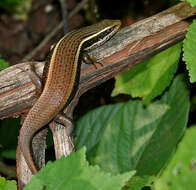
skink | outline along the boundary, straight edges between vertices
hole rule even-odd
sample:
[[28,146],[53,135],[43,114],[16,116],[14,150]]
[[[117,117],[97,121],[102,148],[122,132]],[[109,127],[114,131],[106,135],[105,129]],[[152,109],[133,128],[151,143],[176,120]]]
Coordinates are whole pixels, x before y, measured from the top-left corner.
[[47,124],[70,102],[78,82],[80,72],[80,68],[82,59],[82,53],[86,51],[96,47],[102,44],[115,34],[118,30],[121,24],[120,20],[103,20],[103,21],[94,25],[83,28],[78,30],[74,30],[69,33],[62,38],[57,44],[54,49],[48,66],[46,66],[47,74],[44,88],[42,94],[34,105],[29,112],[24,122],[20,131],[19,141],[19,145],[24,157],[27,164],[33,174],[37,173],[38,170],[31,154],[31,142],[34,135],[37,131]]

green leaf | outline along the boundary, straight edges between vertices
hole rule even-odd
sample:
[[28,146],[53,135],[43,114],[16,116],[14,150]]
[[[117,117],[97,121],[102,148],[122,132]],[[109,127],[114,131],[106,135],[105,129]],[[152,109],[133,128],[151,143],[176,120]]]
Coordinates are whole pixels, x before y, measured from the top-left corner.
[[153,182],[155,179],[155,177],[151,176],[145,176],[141,177],[137,176],[135,176],[132,178],[131,179],[126,186],[127,187],[126,190],[142,190],[142,188],[147,187],[145,188],[150,187],[151,187],[153,183]]
[[196,80],[196,48],[196,20],[194,20],[192,24],[189,26],[188,31],[186,35],[186,37],[184,41],[183,42],[183,49],[184,53],[183,55],[183,59],[186,63],[186,66],[189,72],[190,80],[190,82],[195,82]]
[[8,62],[7,62],[1,58],[0,59],[0,71],[8,67],[9,66]]
[[98,166],[90,166],[85,158],[85,148],[83,148],[67,157],[67,158],[63,157],[59,160],[57,160],[53,163],[49,162],[37,175],[34,175],[32,179],[28,185],[23,190],[43,190],[44,187],[47,190],[61,190],[65,189],[70,190],[82,189],[89,190],[120,190],[130,178],[134,175],[134,171],[114,176],[101,170]]
[[0,190],[17,190],[17,188],[16,181],[12,180],[7,180],[3,177],[0,177]]
[[180,143],[178,147],[177,151],[168,166],[164,171],[162,175],[155,183],[155,189],[158,190],[194,190],[196,186],[196,151],[195,147],[196,141],[196,126],[195,126],[188,129],[183,139]]
[[16,149],[11,149],[3,151],[2,150],[1,156],[8,159],[16,159]]
[[186,1],[190,3],[192,7],[196,6],[196,0],[188,0]]
[[143,176],[146,175],[156,175],[165,165],[173,152],[174,151],[179,140],[182,136],[187,123],[190,104],[189,101],[189,92],[183,75],[179,75],[173,82],[168,92],[165,93],[159,101],[157,101],[145,108],[141,101],[131,101],[124,103],[113,105],[103,106],[89,113],[78,121],[76,125],[76,139],[75,137],[76,148],[79,148],[84,145],[87,147],[88,160],[93,164],[97,164],[106,171],[114,173],[119,173],[137,169],[137,175]]
[[0,5],[3,6],[14,6],[22,4],[22,1],[24,0],[4,0],[0,2]]
[[3,0],[3,1],[1,0],[0,3],[0,8],[3,9],[8,12],[14,14],[15,18],[21,19],[25,19],[27,18],[27,14],[30,9],[32,4],[32,0]]
[[133,97],[142,97],[145,104],[150,102],[152,99],[161,94],[170,83],[176,71],[180,55],[181,49],[181,43],[178,43],[178,44],[156,55],[147,61],[144,62],[137,65],[131,69],[117,76],[116,79],[115,87],[112,93],[112,96],[115,96],[121,93],[128,94],[132,96]]
[[[0,147],[1,152],[1,156],[10,156],[12,156],[8,158],[14,158],[12,157],[16,154],[13,154],[14,149],[15,151],[16,149],[17,144],[17,140],[19,133],[20,123],[20,119],[12,118],[8,118],[10,119],[5,119],[0,122],[0,141],[1,149]],[[8,155],[8,151],[10,154],[12,152],[12,154],[10,155],[11,154]]]
[[177,145],[185,130],[187,125],[189,112],[190,109],[189,90],[187,86],[187,82],[184,75],[178,75],[173,82],[168,92],[164,94],[164,95],[158,103],[167,104],[170,108],[164,116],[157,123],[157,128],[151,139],[148,143],[148,145],[145,149],[141,158],[137,164],[138,174],[152,175],[159,171],[163,167],[170,157],[175,150]]

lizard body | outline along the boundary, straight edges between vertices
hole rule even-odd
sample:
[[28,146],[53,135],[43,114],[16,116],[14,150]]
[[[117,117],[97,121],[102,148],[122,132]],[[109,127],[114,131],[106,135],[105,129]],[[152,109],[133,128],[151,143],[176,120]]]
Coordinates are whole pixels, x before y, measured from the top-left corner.
[[43,91],[41,95],[37,101],[33,106],[29,112],[24,122],[20,131],[19,141],[19,145],[24,157],[27,164],[33,174],[37,173],[38,170],[31,154],[31,142],[33,137],[36,132],[51,121],[71,100],[73,96],[73,92],[78,82],[79,78],[82,55],[83,50],[87,50],[91,49],[100,45],[110,38],[113,34],[117,32],[121,24],[120,20],[105,20],[101,22],[94,25],[77,30],[73,30],[66,35],[58,42],[53,51],[50,61],[50,63],[47,69],[47,74],[45,84]]

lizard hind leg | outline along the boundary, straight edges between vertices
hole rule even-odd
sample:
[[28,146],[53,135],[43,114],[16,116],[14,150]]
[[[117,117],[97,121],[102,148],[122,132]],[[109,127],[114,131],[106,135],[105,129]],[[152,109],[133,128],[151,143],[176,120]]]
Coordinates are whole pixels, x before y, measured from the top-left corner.
[[73,120],[67,116],[67,115],[62,112],[61,112],[59,113],[58,113],[54,119],[54,121],[64,126],[65,128],[66,126],[66,131],[69,136],[71,134],[73,130],[73,125],[74,127],[73,122]]

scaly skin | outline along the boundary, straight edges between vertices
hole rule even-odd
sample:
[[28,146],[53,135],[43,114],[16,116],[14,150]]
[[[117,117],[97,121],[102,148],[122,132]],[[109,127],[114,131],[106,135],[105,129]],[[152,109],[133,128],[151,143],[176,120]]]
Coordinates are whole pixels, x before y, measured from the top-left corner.
[[[118,20],[105,20],[97,24],[77,30],[72,31],[63,37],[56,45],[51,58],[46,81],[43,91],[40,97],[29,112],[26,118],[20,131],[19,141],[19,145],[28,166],[33,174],[37,173],[38,170],[33,160],[31,153],[31,142],[33,137],[36,132],[51,121],[59,112],[70,101],[73,96],[73,91],[77,82],[80,71],[81,57],[81,51],[84,49],[88,50],[93,48],[103,43],[113,35],[119,28],[122,23]],[[97,36],[102,37],[104,38],[97,38]]]

